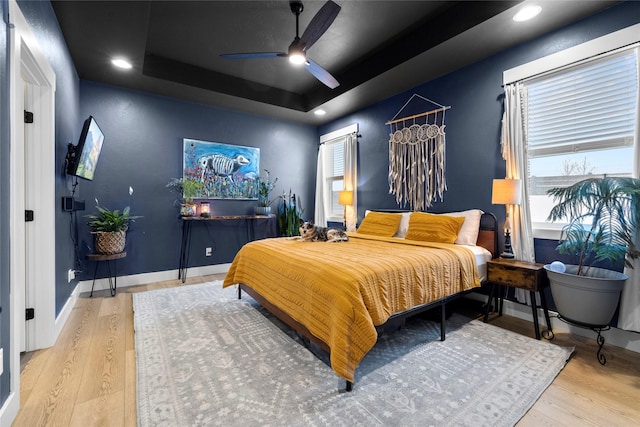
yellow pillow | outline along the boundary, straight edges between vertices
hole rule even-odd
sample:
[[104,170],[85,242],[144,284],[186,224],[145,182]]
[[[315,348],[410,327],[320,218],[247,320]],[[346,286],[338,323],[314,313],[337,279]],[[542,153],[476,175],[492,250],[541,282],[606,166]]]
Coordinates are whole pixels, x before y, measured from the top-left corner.
[[372,235],[388,237],[392,237],[396,232],[400,223],[401,218],[401,214],[374,212],[376,211],[370,211],[364,218],[357,231],[358,233]]
[[417,212],[413,212],[410,217],[408,231],[404,239],[432,242],[446,243],[453,244],[457,237],[459,231],[465,219],[464,217],[455,217],[444,215],[439,215]]

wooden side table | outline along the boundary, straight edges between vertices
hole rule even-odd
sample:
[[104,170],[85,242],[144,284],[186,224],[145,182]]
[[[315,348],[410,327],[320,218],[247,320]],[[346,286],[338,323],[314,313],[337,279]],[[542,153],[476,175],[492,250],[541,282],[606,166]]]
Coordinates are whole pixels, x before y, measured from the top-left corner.
[[[90,297],[92,297],[98,268],[98,264],[101,262],[106,261],[109,284],[111,296],[115,296],[117,287],[116,261],[126,257],[127,254],[124,250],[123,252],[114,254],[87,254],[86,257],[88,260],[96,262],[96,266],[95,266],[93,282],[91,290]],[[113,274],[112,276],[111,269],[111,261],[113,261]]]
[[[535,333],[536,338],[540,339],[541,335],[540,333],[535,293],[539,292],[542,307],[547,325],[547,331],[543,331],[546,339],[553,339],[553,334],[544,290],[549,284],[544,265],[539,263],[533,263],[511,259],[498,258],[488,261],[487,266],[487,280],[492,285],[488,302],[485,308],[484,319],[487,323],[490,306],[494,295],[496,285],[500,287],[505,286],[527,290],[530,292]],[[504,296],[501,292],[498,310],[499,316],[501,316]]]

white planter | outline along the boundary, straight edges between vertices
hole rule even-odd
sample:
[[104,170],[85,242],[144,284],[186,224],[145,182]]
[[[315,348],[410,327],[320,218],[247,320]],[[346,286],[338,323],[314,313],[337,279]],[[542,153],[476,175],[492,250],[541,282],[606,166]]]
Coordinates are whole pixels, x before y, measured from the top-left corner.
[[622,273],[606,269],[590,267],[587,276],[576,276],[578,266],[568,264],[564,273],[551,270],[549,265],[543,266],[547,272],[553,297],[558,313],[565,319],[571,322],[588,326],[605,326],[609,325],[617,308],[621,292],[628,277]]

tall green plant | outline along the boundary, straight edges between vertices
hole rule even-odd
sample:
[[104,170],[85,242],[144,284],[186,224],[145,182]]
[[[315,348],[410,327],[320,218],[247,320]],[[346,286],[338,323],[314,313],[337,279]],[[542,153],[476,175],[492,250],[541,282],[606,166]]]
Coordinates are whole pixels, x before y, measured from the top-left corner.
[[282,236],[296,236],[300,234],[299,231],[300,222],[302,217],[303,210],[299,206],[300,200],[290,190],[288,196],[285,192],[280,198],[277,215],[278,225]]
[[585,275],[591,263],[598,261],[617,261],[626,254],[625,264],[631,268],[631,260],[640,257],[640,252],[635,244],[640,220],[640,180],[635,178],[609,177],[589,178],[578,182],[568,187],[551,188],[547,193],[552,196],[557,203],[552,209],[547,219],[549,221],[570,221],[564,228],[557,250],[561,253],[575,255],[578,259],[578,275]]

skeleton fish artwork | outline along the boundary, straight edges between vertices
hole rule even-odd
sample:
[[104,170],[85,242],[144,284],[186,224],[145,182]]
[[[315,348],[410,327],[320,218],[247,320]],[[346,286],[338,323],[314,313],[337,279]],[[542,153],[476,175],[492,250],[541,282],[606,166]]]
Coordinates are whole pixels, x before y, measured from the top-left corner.
[[204,181],[205,177],[212,175],[227,178],[237,172],[241,167],[249,164],[250,160],[241,155],[237,155],[234,157],[230,157],[220,154],[213,154],[211,155],[203,156],[198,159],[197,164],[201,171],[200,181]]
[[259,177],[260,157],[260,151],[259,147],[253,147],[183,138],[183,177],[197,181],[202,184],[200,192],[197,198],[206,199],[222,199],[257,200],[258,196],[257,191]]

